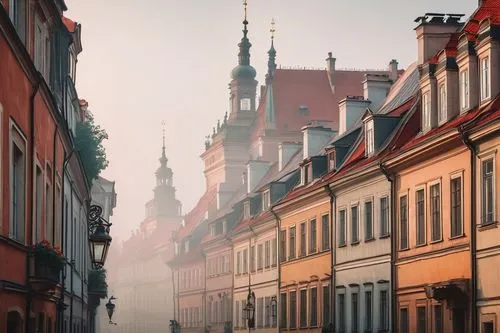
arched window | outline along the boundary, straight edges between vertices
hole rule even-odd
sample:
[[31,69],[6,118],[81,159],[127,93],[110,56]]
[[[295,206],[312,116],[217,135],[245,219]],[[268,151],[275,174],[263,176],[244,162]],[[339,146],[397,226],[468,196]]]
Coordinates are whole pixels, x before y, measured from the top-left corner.
[[23,320],[21,314],[17,311],[9,311],[7,317],[7,333],[22,333],[23,331]]

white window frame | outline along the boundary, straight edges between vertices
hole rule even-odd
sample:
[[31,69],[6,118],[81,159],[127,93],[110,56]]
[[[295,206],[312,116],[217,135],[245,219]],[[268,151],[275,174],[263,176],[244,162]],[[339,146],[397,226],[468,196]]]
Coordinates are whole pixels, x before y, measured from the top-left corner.
[[441,124],[447,121],[447,95],[446,82],[443,81],[438,84],[438,107],[439,123]]
[[[9,130],[9,175],[10,191],[12,191],[13,170],[10,166],[13,164],[12,157],[14,145],[23,153],[24,163],[24,203],[23,201],[24,208],[24,212],[23,216],[24,222],[24,227],[22,240],[16,239],[12,233],[13,227],[13,213],[11,205],[11,202],[9,202],[9,216],[9,237],[15,241],[19,241],[23,244],[27,244],[27,232],[29,231],[27,227],[27,206],[28,198],[27,183],[28,175],[27,152],[27,141],[25,137],[20,129],[15,123],[12,119],[10,119]],[[13,194],[10,192],[11,196]]]
[[[441,178],[428,182],[428,197],[425,199],[429,201],[429,219],[430,229],[431,233],[429,242],[434,243],[442,241],[444,236],[443,235],[443,186]],[[433,238],[433,227],[432,204],[432,187],[435,185],[439,185],[439,201],[440,213],[439,217],[440,221],[439,220],[440,230],[440,238],[435,240]]]
[[463,70],[462,70],[459,75],[460,89],[460,111],[464,111],[469,109],[470,102],[469,81],[469,69],[467,68]]
[[488,101],[491,96],[491,66],[490,57],[489,55],[480,59],[480,94],[481,102]]
[[[457,238],[463,236],[465,232],[464,227],[465,227],[464,222],[464,174],[463,170],[458,172],[452,173],[450,176],[449,190],[450,202],[450,238]],[[457,235],[452,235],[452,226],[453,222],[452,217],[452,189],[451,185],[453,180],[460,178],[461,193],[460,194],[461,205],[460,209],[461,223],[461,233]]]
[[262,205],[263,211],[267,211],[265,210],[269,209],[271,203],[270,200],[270,190],[268,189],[269,190],[265,190],[262,195],[262,201],[263,199]]
[[479,159],[479,165],[480,175],[479,173],[480,181],[480,212],[480,217],[479,219],[480,225],[489,225],[489,223],[485,223],[484,219],[483,204],[484,199],[483,192],[483,188],[484,184],[483,179],[483,163],[488,160],[492,159],[493,167],[493,172],[492,176],[493,188],[493,217],[492,221],[494,222],[497,220],[496,203],[497,196],[496,189],[496,163],[497,151],[496,149],[492,151],[487,151],[478,155]]
[[[380,237],[386,237],[390,235],[391,233],[391,204],[390,195],[386,193],[386,194],[381,195],[378,199],[378,214],[379,220],[380,226],[379,224]],[[387,201],[387,208],[388,206],[387,215],[387,231],[386,233],[382,233],[382,207],[381,202],[382,204],[382,199],[386,199]]]
[[422,95],[422,117],[423,127],[424,131],[429,129],[431,126],[431,108],[432,110],[431,103],[431,96],[430,91],[426,92]]
[[[349,220],[349,228],[351,237],[348,244],[355,245],[360,243],[361,234],[360,231],[360,211],[361,213],[360,205],[358,201],[354,202],[352,202],[349,207],[348,215],[349,217],[348,222]],[[352,214],[353,208],[356,208],[357,212],[357,238],[355,242],[353,239],[353,235],[354,235],[352,227],[353,225],[352,217],[353,218]]]
[[[428,238],[427,231],[427,224],[428,220],[427,215],[427,193],[425,185],[420,185],[415,188],[414,197],[415,201],[414,203],[415,207],[414,212],[415,210],[415,241],[416,247],[425,246],[427,243]],[[419,191],[423,191],[424,207],[423,206],[424,211],[423,214],[424,218],[423,222],[424,226],[423,243],[418,243],[418,199],[417,194]]]
[[251,99],[247,97],[242,97],[240,100],[240,111],[251,111]]
[[365,133],[366,151],[366,155],[369,156],[373,154],[375,149],[374,144],[374,121],[375,120],[371,119],[365,123]]

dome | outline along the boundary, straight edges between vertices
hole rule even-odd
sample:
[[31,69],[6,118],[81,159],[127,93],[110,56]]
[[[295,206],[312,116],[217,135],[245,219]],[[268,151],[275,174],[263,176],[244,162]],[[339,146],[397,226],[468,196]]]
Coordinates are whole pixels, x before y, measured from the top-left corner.
[[233,69],[231,73],[232,80],[233,79],[241,79],[245,78],[254,79],[256,76],[256,70],[250,65],[239,65]]

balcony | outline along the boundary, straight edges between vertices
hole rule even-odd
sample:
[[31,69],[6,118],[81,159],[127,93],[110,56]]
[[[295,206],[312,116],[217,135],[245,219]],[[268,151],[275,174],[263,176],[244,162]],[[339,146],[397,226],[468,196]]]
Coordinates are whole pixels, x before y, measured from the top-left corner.
[[41,292],[55,289],[59,285],[60,279],[60,273],[64,265],[64,259],[60,250],[56,247],[52,247],[49,242],[44,241],[32,246],[32,253],[30,257],[30,263],[31,270],[30,279],[30,283],[33,289]]

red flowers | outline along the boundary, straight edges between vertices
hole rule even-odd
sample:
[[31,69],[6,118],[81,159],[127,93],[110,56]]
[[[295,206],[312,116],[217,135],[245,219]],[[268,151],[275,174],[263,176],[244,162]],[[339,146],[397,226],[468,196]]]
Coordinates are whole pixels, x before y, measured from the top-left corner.
[[35,257],[39,260],[48,264],[54,265],[61,268],[64,266],[65,262],[64,256],[61,250],[58,246],[53,246],[46,240],[43,240],[31,247],[34,249]]

